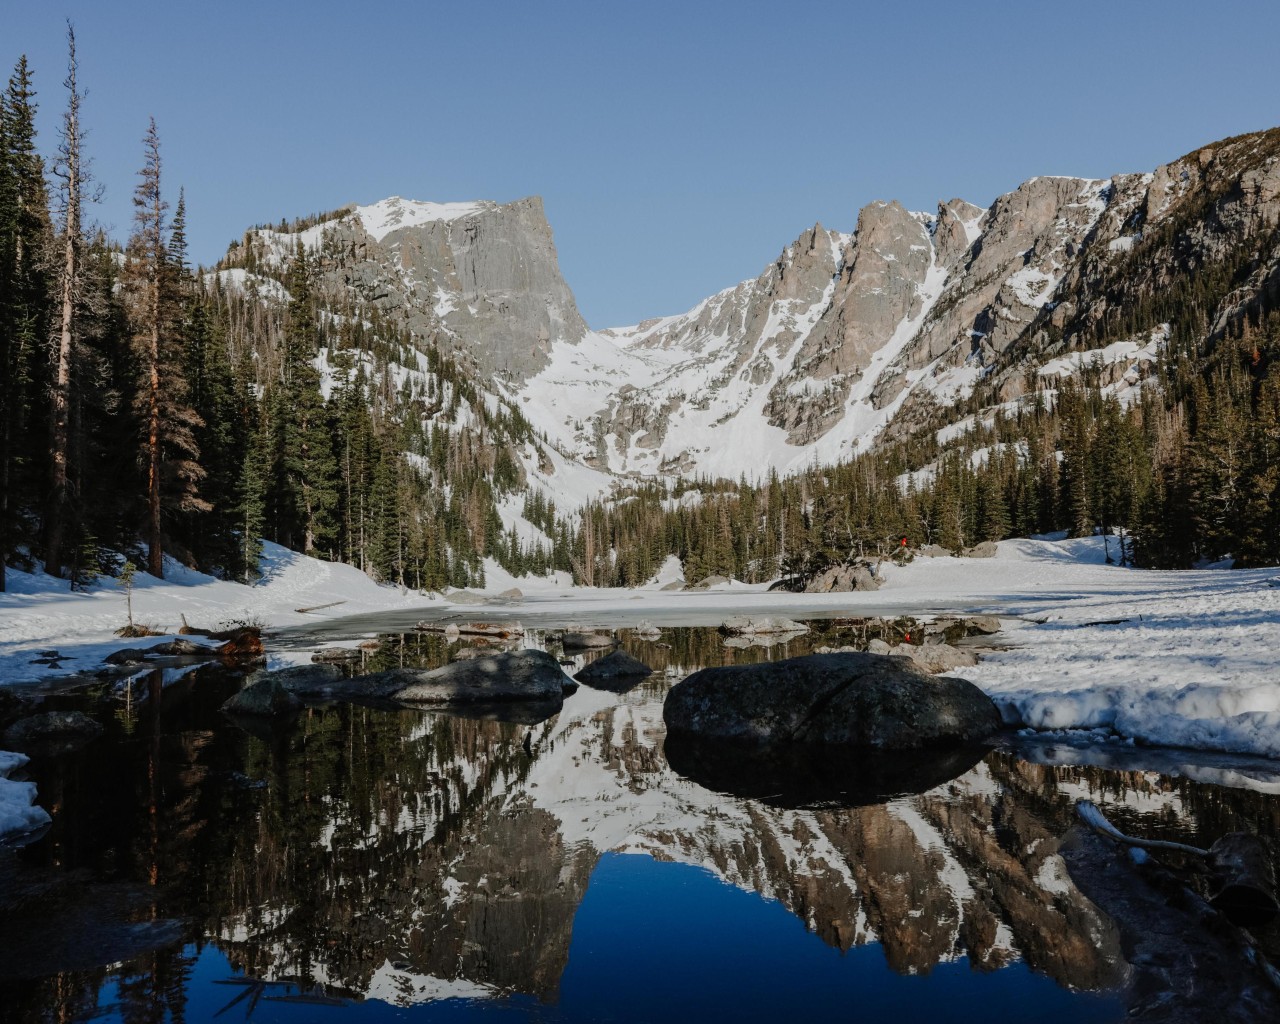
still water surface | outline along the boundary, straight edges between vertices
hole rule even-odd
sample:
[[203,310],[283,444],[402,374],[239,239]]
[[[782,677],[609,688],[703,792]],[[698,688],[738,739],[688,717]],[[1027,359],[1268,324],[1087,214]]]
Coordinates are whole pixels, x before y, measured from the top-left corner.
[[[623,647],[658,671],[625,694],[581,688],[549,719],[528,723],[346,705],[310,708],[289,724],[244,732],[217,711],[241,681],[211,669],[153,671],[133,681],[61,699],[102,717],[108,734],[81,752],[33,760],[30,774],[56,821],[48,834],[0,862],[19,909],[0,924],[0,949],[27,951],[0,964],[0,1020],[226,1021],[465,1020],[492,1017],[545,1021],[791,1020],[1116,1021],[1124,1015],[1113,991],[1123,972],[1113,928],[1074,888],[1056,851],[1080,796],[1098,800],[1123,829],[1204,844],[1233,827],[1277,833],[1280,796],[1131,767],[1071,764],[1071,755],[995,750],[928,792],[854,806],[725,795],[675,772],[664,757],[661,699],[675,680],[704,665],[794,656],[845,637],[828,621],[824,633],[771,648],[729,647],[713,629],[669,629],[655,642],[623,634]],[[358,670],[444,663],[457,653],[441,636],[388,635]],[[537,633],[526,642],[561,652]]]

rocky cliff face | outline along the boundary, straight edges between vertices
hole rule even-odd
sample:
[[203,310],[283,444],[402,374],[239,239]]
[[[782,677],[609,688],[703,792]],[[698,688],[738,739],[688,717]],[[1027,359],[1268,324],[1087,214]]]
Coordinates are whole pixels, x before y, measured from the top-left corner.
[[560,274],[553,239],[540,199],[535,196],[504,205],[491,202],[439,204],[416,202],[395,197],[369,206],[353,206],[334,219],[298,233],[260,229],[252,235],[268,263],[284,264],[300,243],[315,255],[316,287],[338,309],[349,308],[353,299],[375,309],[423,339],[434,339],[451,351],[473,362],[480,374],[523,380],[545,365],[553,340],[575,344],[586,330],[570,290]]
[[[925,215],[883,201],[863,208],[849,236],[816,225],[799,236],[758,277],[717,293],[687,312],[622,328],[588,331],[560,274],[541,202],[439,204],[394,199],[358,208],[298,233],[259,230],[248,238],[256,257],[279,270],[300,244],[314,252],[321,288],[335,310],[370,307],[471,361],[479,388],[519,409],[563,454],[609,473],[753,476],[846,458],[885,434],[910,432],[980,387],[984,402],[1014,402],[1033,383],[1101,363],[1114,391],[1132,388],[1148,371],[1167,331],[1151,298],[1211,268],[1238,282],[1228,298],[1206,312],[1211,332],[1220,332],[1280,284],[1275,231],[1280,219],[1279,129],[1215,143],[1148,173],[1097,179],[1034,177],[984,210],[956,198]],[[1130,338],[1116,334],[1120,322],[1138,325]]]

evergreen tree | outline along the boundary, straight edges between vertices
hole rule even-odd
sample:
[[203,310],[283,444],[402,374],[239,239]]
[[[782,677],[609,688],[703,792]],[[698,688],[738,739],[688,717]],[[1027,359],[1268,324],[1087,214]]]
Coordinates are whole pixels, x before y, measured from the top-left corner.
[[39,399],[45,383],[41,350],[49,329],[50,306],[47,267],[51,237],[43,163],[35,148],[35,94],[26,58],[21,57],[0,101],[0,591],[4,590],[4,568],[17,541],[33,539],[23,534],[22,507],[36,497],[30,470],[35,466],[33,441],[41,424]]
[[127,282],[132,298],[131,312],[141,380],[137,389],[136,410],[142,429],[141,458],[145,475],[148,572],[162,579],[165,534],[161,515],[166,508],[172,514],[207,512],[211,506],[197,492],[206,471],[200,465],[195,431],[206,425],[189,404],[182,362],[181,294],[185,276],[173,259],[166,230],[166,204],[162,195],[158,131],[153,118],[144,139],[145,161],[134,197],[135,231],[128,248]]

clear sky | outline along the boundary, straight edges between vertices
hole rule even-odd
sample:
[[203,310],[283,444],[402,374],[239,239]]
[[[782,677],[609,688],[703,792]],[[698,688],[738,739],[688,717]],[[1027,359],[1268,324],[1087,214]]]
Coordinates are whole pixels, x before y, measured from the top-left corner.
[[432,201],[543,196],[564,272],[589,323],[599,328],[684,310],[708,294],[758,273],[813,222],[850,231],[862,204],[893,197],[918,210],[957,195],[983,205],[1036,173],[1096,176],[1149,169],[1218,138],[1280,124],[1280,5],[1273,0],[1016,2],[754,2],[507,2],[503,0],[179,2],[0,0],[0,59],[7,71],[24,51],[37,74],[42,148],[51,153],[64,98],[65,18],[76,25],[91,156],[106,194],[96,218],[124,238],[148,115],[157,118],[169,195],[186,186],[193,258],[211,264],[247,226],[395,195]]

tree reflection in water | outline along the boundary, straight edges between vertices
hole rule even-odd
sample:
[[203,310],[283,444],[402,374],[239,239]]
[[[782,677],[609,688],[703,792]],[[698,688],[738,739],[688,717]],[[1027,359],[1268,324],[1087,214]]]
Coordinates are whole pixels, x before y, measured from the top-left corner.
[[[127,1019],[186,1019],[192,995],[211,1010],[282,998],[355,1004],[373,998],[404,1004],[446,999],[524,998],[556,1005],[573,951],[575,920],[603,853],[634,853],[710,871],[709,881],[775,901],[824,944],[843,953],[877,944],[892,971],[919,977],[959,962],[998,981],[1007,965],[1048,977],[1068,995],[1114,988],[1123,970],[1112,926],[1074,889],[1057,851],[1078,796],[1100,800],[1120,827],[1204,844],[1240,823],[1274,836],[1280,824],[1278,797],[1136,770],[1036,764],[1010,751],[995,751],[918,780],[853,799],[789,800],[745,786],[673,756],[688,778],[672,769],[664,754],[661,700],[672,681],[703,665],[795,656],[808,650],[802,637],[775,648],[727,648],[712,629],[675,629],[656,643],[623,636],[623,648],[658,670],[642,686],[622,695],[581,688],[551,718],[521,722],[339,705],[306,709],[290,726],[252,736],[230,725],[216,710],[240,682],[208,669],[69,699],[98,708],[109,735],[80,754],[32,763],[43,803],[57,813],[47,837],[9,857],[16,878],[55,878],[69,905],[92,906],[108,883],[133,887],[127,920],[184,919],[184,941],[108,969],[49,957],[0,972],[0,1000],[22,1019],[70,1019],[101,1011]],[[356,670],[373,671],[399,664],[442,664],[451,654],[444,637],[392,636]],[[21,941],[37,909],[20,901],[0,931],[4,948]],[[193,980],[208,944],[234,973]],[[1078,1019],[1116,1014],[1116,1003],[1071,1004]],[[235,982],[244,992],[207,994],[213,982]],[[729,968],[707,949],[705,971]]]

